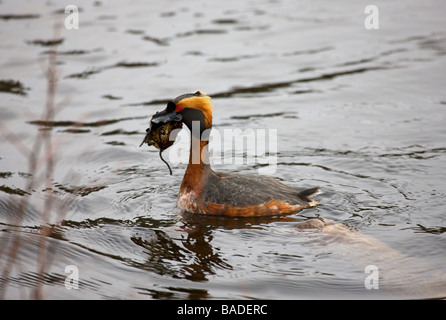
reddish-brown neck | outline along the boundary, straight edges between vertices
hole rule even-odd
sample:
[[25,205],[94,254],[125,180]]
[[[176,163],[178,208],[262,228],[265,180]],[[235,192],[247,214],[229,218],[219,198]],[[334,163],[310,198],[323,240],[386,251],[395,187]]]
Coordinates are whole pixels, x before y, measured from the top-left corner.
[[191,133],[191,142],[189,162],[188,166],[181,185],[180,191],[194,191],[200,193],[202,189],[205,184],[211,170],[209,160],[208,141],[203,141],[197,138]]

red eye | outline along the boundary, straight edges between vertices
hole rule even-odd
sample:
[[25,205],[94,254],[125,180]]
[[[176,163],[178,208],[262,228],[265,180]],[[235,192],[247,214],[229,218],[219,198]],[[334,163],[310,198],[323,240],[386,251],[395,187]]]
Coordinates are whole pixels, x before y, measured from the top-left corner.
[[179,105],[177,105],[175,111],[178,112],[182,111],[183,109],[183,107]]

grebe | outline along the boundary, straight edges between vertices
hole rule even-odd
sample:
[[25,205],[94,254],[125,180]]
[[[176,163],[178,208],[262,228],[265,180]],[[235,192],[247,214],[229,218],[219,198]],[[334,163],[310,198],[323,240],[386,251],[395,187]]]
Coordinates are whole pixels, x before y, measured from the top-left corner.
[[[180,209],[193,213],[206,215],[240,217],[246,217],[269,216],[296,213],[302,209],[311,207],[319,204],[312,199],[319,191],[318,187],[299,191],[290,186],[284,184],[273,178],[259,175],[245,175],[214,172],[209,163],[208,143],[210,130],[212,126],[212,113],[213,109],[211,98],[199,91],[181,95],[168,103],[166,109],[157,113],[152,117],[151,124],[165,124],[182,121],[191,131],[191,143],[189,161],[179,192],[177,205]],[[143,142],[147,142],[150,132],[150,127],[146,136]],[[200,125],[195,127],[194,122]]]

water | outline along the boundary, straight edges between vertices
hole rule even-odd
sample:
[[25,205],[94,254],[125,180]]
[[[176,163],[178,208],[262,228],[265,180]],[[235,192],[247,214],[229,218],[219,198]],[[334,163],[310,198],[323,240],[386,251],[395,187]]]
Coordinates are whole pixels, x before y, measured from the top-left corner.
[[[426,298],[446,297],[445,179],[446,165],[445,123],[446,25],[444,17],[445,4],[437,1],[374,1],[379,9],[379,31],[364,28],[364,1],[265,1],[232,1],[216,2],[201,1],[135,2],[103,1],[79,3],[79,30],[59,29],[60,35],[53,39],[54,22],[64,23],[64,2],[3,1],[0,5],[0,115],[1,119],[0,160],[0,287],[3,298],[86,299],[185,299]],[[164,108],[166,100],[199,89],[214,97],[214,129],[277,129],[278,148],[276,177],[297,188],[319,186],[324,192],[316,198],[322,205],[290,216],[255,219],[235,219],[200,217],[178,212],[176,198],[186,164],[172,163],[172,177],[154,148],[140,147],[151,114]],[[55,43],[58,51],[57,111],[52,122],[42,122],[47,96],[47,81],[44,72]],[[37,134],[51,132],[55,164],[50,181],[45,181],[45,168],[49,158],[41,151],[37,169],[31,172],[27,155]],[[337,222],[336,228],[320,231],[299,229],[299,224],[314,217]],[[261,164],[221,164],[213,166],[219,171],[257,174]],[[376,265],[380,273],[378,290],[365,288],[365,266]],[[75,265],[79,272],[79,289],[65,289],[67,265]],[[26,202],[23,215],[19,205]]]

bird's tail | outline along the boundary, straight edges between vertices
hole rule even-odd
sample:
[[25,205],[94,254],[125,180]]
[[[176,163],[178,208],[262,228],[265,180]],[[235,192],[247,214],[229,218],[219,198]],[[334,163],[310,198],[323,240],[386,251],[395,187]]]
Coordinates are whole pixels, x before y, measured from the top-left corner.
[[298,194],[301,199],[309,203],[314,202],[314,199],[313,199],[316,195],[320,193],[320,189],[318,187],[314,187],[314,188],[307,189],[299,192],[299,194]]

